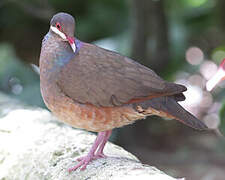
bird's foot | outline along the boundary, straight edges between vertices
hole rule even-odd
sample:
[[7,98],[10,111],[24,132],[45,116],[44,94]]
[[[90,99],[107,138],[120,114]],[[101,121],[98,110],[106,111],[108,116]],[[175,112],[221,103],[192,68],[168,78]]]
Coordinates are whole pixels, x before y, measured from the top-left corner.
[[95,157],[93,158],[97,159],[102,158],[107,158],[107,156],[103,153],[96,153]]
[[99,154],[91,155],[87,155],[83,157],[78,158],[78,159],[76,160],[80,162],[75,166],[71,168],[68,169],[69,172],[71,172],[81,167],[81,170],[85,170],[87,165],[93,160],[96,160],[102,158],[106,158],[107,156],[102,153],[97,153]]
[[[69,172],[71,172],[81,167],[81,171],[82,170],[86,169],[86,166],[93,160],[95,160],[101,158],[106,158],[106,155],[104,155],[103,150],[106,143],[112,131],[110,129],[109,131],[99,132],[97,137],[91,149],[88,154],[87,156],[81,157],[77,159],[80,162],[75,166],[73,167],[68,169]],[[96,151],[97,149],[97,153]]]
[[82,170],[86,169],[86,166],[92,161],[94,156],[92,155],[93,156],[88,155],[87,156],[81,157],[77,159],[79,162],[76,166],[73,167],[68,169],[69,172],[75,171],[77,169],[81,167],[81,171]]
[[[93,156],[89,162],[93,161],[91,160],[96,160],[102,158],[106,158],[107,156],[106,155],[102,153],[100,153],[93,155]],[[84,157],[77,158],[77,161],[81,162],[79,161],[84,161],[84,159],[88,156],[84,156]]]
[[[106,158],[107,156],[106,155],[102,153],[100,153],[93,155],[93,156],[89,162],[93,161],[91,160],[96,160],[102,158]],[[88,155],[87,156],[81,157],[76,160],[80,162],[81,161],[85,161],[85,159],[86,159]]]

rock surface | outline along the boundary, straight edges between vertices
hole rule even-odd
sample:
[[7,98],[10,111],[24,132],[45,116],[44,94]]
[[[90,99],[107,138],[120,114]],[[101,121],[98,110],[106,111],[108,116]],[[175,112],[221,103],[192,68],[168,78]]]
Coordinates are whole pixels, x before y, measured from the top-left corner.
[[0,180],[10,180],[14,179],[29,180],[29,179],[36,180],[42,179],[55,180],[97,180],[114,180],[135,179],[139,178],[143,180],[147,179],[156,180],[172,180],[175,179],[165,174],[154,167],[141,164],[135,156],[124,150],[122,148],[111,143],[107,143],[105,150],[105,152],[108,156],[108,158],[96,160],[89,164],[86,170],[82,171],[78,170],[68,174],[67,168],[74,166],[77,163],[76,158],[87,153],[95,138],[95,135],[81,130],[74,129],[59,122],[46,110],[35,108],[29,108],[21,106],[14,102],[8,103],[10,99],[4,98],[0,94],[0,107],[1,111],[0,126]]

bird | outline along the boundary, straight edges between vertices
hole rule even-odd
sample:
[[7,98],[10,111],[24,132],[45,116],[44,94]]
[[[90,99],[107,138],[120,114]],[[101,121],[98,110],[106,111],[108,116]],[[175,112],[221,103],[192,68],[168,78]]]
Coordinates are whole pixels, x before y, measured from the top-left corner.
[[59,12],[52,17],[49,30],[42,40],[42,44],[39,63],[40,69],[40,83],[41,93],[44,101],[49,110],[59,119],[70,126],[98,133],[96,138],[89,152],[86,156],[76,159],[80,162],[67,170],[71,172],[78,169],[84,170],[91,161],[106,157],[103,151],[113,129],[121,127],[133,123],[137,120],[144,119],[148,116],[155,115],[165,118],[175,119],[195,129],[204,130],[208,130],[205,124],[183,108],[178,102],[186,99],[183,92],[187,90],[185,86],[171,82],[167,82],[157,75],[154,71],[147,67],[130,58],[117,53],[80,40],[74,36],[75,30],[75,18],[66,12]]

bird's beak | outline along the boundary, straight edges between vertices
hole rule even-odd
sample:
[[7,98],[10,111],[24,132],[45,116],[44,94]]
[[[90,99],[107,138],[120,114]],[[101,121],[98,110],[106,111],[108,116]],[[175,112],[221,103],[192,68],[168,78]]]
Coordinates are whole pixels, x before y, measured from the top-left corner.
[[74,53],[76,52],[76,47],[75,42],[74,38],[75,39],[74,37],[69,37],[67,36],[66,38],[68,41]]

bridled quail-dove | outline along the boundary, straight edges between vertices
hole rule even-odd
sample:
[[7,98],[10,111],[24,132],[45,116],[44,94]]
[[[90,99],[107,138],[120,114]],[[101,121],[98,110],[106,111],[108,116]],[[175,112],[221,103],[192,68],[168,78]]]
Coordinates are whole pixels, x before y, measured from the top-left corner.
[[74,18],[70,15],[66,13],[58,13],[51,19],[49,31],[43,39],[40,57],[40,70],[41,92],[45,103],[52,113],[64,122],[74,127],[88,130],[99,133],[88,155],[77,160],[81,161],[75,166],[69,169],[70,172],[80,167],[83,169],[94,159],[105,157],[103,150],[106,143],[113,129],[129,124],[134,123],[136,120],[143,119],[147,116],[154,115],[178,120],[186,125],[196,129],[202,130],[207,129],[206,125],[184,109],[176,102],[185,100],[183,93],[187,89],[183,85],[167,82],[162,79],[153,71],[129,58],[108,50],[106,50],[95,45],[86,43],[74,38],[75,24]]

